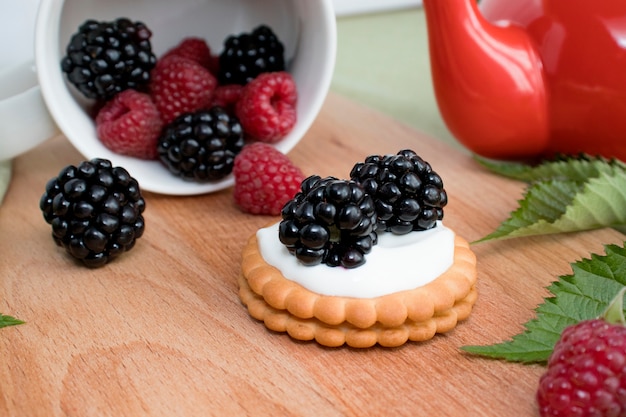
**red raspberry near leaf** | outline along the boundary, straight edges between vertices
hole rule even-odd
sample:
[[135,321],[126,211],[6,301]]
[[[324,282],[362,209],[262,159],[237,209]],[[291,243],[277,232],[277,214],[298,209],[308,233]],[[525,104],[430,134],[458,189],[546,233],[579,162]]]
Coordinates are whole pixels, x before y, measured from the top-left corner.
[[213,60],[211,53],[210,47],[204,39],[196,37],[189,37],[183,39],[179,44],[165,53],[160,59],[163,59],[169,56],[174,55],[189,59],[198,63],[208,70],[212,72]]
[[619,417],[626,416],[626,326],[619,324],[611,324],[602,319],[594,319],[580,322],[565,329],[556,345],[548,361],[546,373],[541,377],[537,395],[539,410],[542,417],[555,416],[610,416]]
[[143,159],[155,159],[157,155],[157,143],[163,125],[159,111],[149,95],[130,89],[123,91],[110,100],[99,110],[95,120],[97,134],[102,143],[113,152]]
[[276,143],[286,136],[292,129],[296,122],[297,91],[295,81],[288,72],[282,71],[261,74],[244,86],[241,96],[236,106],[236,114],[247,136],[252,139],[268,143]]
[[164,123],[167,124],[183,113],[190,112],[206,108],[210,105],[214,89],[217,85],[217,80],[209,71],[195,61],[175,55],[172,55],[158,61],[151,74],[150,90],[154,101],[163,118]]
[[233,172],[235,177],[234,198],[236,204],[242,211],[254,214],[278,215],[286,203],[293,198],[300,189],[300,185],[304,177],[302,172],[287,156],[268,144],[257,142],[245,146],[235,158]]

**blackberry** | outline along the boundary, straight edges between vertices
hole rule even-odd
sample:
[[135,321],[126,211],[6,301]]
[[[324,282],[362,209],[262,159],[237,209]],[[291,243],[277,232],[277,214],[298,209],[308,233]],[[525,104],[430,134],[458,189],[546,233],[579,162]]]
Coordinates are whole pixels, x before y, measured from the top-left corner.
[[143,22],[133,22],[126,18],[120,18],[114,21],[102,22],[91,20],[85,21],[72,36],[66,48],[66,56],[62,58],[61,65],[62,71],[67,74],[68,79],[86,98],[108,100],[121,91],[128,89],[142,90],[150,80],[150,72],[156,63],[156,58],[152,51],[150,40],[151,32]]
[[279,239],[298,260],[308,266],[322,263],[332,266],[342,266],[346,268],[358,267],[365,262],[365,254],[369,253],[378,240],[375,230],[376,220],[376,212],[373,200],[357,182],[330,177],[322,178],[313,174],[301,183],[301,191],[296,194],[293,199],[286,203],[281,212],[282,218],[279,227]]
[[260,25],[250,33],[229,36],[224,42],[224,47],[219,57],[219,65],[218,78],[220,85],[233,84],[244,85],[261,73],[281,71],[285,71],[284,46],[271,29],[265,25]]
[[57,244],[65,248],[67,252],[89,267],[99,267],[126,251],[131,249],[142,235],[145,227],[143,215],[146,206],[137,182],[123,167],[113,167],[110,161],[103,159],[93,159],[81,163],[77,166],[70,165],[61,170],[58,176],[48,181],[45,191],[40,200],[40,205],[44,218],[52,227],[52,237]]
[[357,163],[352,169],[350,175],[351,179],[361,184],[367,192],[374,197],[377,214],[377,230],[389,231],[395,234],[405,234],[410,232],[430,229],[436,226],[437,220],[443,219],[443,209],[447,202],[447,196],[441,177],[434,171],[428,163],[411,150],[403,150],[394,155],[387,155],[383,156],[373,155],[367,157],[364,162]]
[[209,109],[201,110],[191,113],[185,113],[179,116],[166,126],[159,139],[157,150],[161,161],[173,174],[186,180],[204,182],[221,179],[232,172],[235,157],[241,150],[244,144],[243,130],[237,118],[228,114],[224,108],[215,106]]

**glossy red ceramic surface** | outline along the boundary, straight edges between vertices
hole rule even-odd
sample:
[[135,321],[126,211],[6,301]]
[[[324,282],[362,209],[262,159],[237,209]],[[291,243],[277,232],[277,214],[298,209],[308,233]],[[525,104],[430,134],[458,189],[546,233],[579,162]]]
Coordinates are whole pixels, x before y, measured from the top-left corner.
[[626,0],[481,0],[479,8],[473,0],[423,0],[427,18],[434,87],[441,113],[452,133],[471,151],[487,157],[502,159],[514,159],[550,156],[555,153],[585,153],[626,159]]

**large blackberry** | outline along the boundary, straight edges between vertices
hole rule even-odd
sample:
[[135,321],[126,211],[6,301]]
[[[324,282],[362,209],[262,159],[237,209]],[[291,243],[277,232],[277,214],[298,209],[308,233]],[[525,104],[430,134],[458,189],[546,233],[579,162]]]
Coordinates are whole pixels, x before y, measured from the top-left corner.
[[363,185],[364,189],[374,197],[378,219],[378,229],[392,232],[396,234],[405,234],[413,231],[426,230],[436,226],[436,221],[443,219],[443,208],[447,203],[447,196],[441,177],[434,171],[428,163],[411,150],[403,150],[394,155],[387,155],[383,156],[373,155],[367,157],[364,162],[357,163],[352,169],[350,175],[351,179]]
[[108,100],[118,93],[129,88],[140,90],[150,81],[150,72],[156,63],[156,58],[152,51],[150,40],[151,32],[143,22],[133,22],[126,18],[120,18],[110,22],[100,22],[93,20],[86,20],[72,36],[66,48],[66,56],[62,58],[61,65],[62,71],[67,74],[68,79],[87,98]]
[[52,226],[52,236],[55,242],[73,256],[89,267],[100,267],[111,259],[132,248],[138,238],[142,236],[145,227],[143,214],[146,205],[137,182],[123,167],[113,167],[110,161],[103,159],[93,159],[81,163],[77,166],[69,165],[47,183],[45,191],[40,200],[40,208],[47,223]]
[[160,159],[173,174],[187,180],[203,182],[221,179],[230,174],[233,168],[235,156],[240,152],[244,144],[243,130],[237,118],[227,113],[225,109],[217,106],[208,109],[180,115],[165,127],[159,139],[157,150]]
[[376,213],[373,200],[358,183],[331,177],[321,178],[313,174],[301,183],[301,191],[282,208],[282,220],[279,226],[279,239],[288,249],[294,255],[305,265],[324,263],[330,266],[342,266],[346,268],[358,267],[365,262],[365,254],[369,253],[378,240],[375,230],[376,220]]
[[250,33],[229,36],[224,42],[224,47],[219,57],[219,67],[218,78],[221,85],[232,84],[244,85],[261,73],[266,72],[285,71],[284,46],[271,29],[265,25],[260,25]]

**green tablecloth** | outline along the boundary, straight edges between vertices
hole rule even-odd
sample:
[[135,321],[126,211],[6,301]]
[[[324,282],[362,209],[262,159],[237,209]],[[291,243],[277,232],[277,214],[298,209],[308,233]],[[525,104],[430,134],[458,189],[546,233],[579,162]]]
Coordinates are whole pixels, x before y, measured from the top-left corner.
[[341,17],[337,20],[338,42],[336,67],[332,82],[331,90],[386,113],[403,122],[434,137],[460,147],[445,126],[438,111],[433,91],[428,52],[428,46],[425,16],[421,7],[391,12]]

